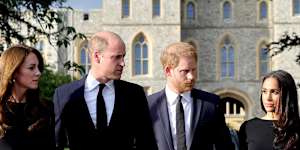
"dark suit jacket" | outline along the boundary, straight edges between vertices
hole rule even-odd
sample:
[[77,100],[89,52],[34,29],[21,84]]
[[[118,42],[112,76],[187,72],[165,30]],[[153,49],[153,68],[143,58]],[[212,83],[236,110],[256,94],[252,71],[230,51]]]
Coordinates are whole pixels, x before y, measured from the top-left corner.
[[[187,148],[190,150],[213,150],[213,146],[218,150],[229,150],[234,149],[230,138],[230,134],[228,129],[226,125],[223,113],[219,110],[218,105],[219,101],[219,97],[213,94],[204,91],[193,89],[191,92],[191,96],[193,100],[192,114],[190,134],[190,143],[187,143]],[[170,127],[165,89],[164,89],[148,97],[148,102],[152,119],[153,126],[155,134],[156,141],[158,145],[159,150],[174,150],[172,135]]]
[[151,125],[151,120],[145,94],[142,87],[135,84],[120,80],[114,80],[115,92],[115,101],[113,113],[108,128],[105,133],[100,133],[95,128],[89,113],[87,105],[84,98],[84,90],[85,78],[82,79],[62,86],[56,89],[54,96],[55,112],[56,136],[57,146],[62,147],[66,140],[67,141],[71,150],[78,150],[107,149],[111,150],[118,149],[133,149],[150,150],[157,149],[153,132],[153,129]]

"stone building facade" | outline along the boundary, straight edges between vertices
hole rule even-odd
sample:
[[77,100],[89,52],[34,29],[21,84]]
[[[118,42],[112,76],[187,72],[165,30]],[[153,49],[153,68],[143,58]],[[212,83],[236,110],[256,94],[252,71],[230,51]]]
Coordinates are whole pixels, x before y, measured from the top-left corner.
[[[122,0],[118,1],[102,0],[102,8],[86,12],[79,10],[63,11],[65,23],[74,26],[78,32],[84,33],[88,38],[96,32],[106,30],[116,32],[124,39],[126,46],[126,65],[122,79],[130,81],[144,86],[149,95],[165,87],[165,80],[159,58],[161,51],[172,42],[183,41],[189,42],[197,48],[199,57],[198,80],[195,87],[218,94],[221,98],[227,121],[231,127],[238,129],[241,122],[252,117],[262,115],[260,104],[260,79],[263,74],[272,70],[279,69],[288,70],[298,81],[300,78],[299,67],[295,62],[295,51],[291,50],[272,58],[263,53],[265,44],[279,39],[284,32],[295,32],[300,35],[300,0],[294,0],[178,0],[174,1],[168,0]],[[62,58],[84,65],[88,70],[89,64],[86,51],[88,41],[76,40],[65,50],[59,52]]]

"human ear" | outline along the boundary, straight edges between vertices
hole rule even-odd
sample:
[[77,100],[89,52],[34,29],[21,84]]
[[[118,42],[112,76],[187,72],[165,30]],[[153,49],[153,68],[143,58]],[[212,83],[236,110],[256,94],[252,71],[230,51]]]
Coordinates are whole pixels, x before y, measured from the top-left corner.
[[102,61],[102,56],[100,52],[96,51],[95,51],[93,56],[94,56],[95,63],[99,63],[98,64]]
[[171,74],[171,70],[173,69],[169,66],[167,66],[164,68],[164,72],[166,76],[170,76]]

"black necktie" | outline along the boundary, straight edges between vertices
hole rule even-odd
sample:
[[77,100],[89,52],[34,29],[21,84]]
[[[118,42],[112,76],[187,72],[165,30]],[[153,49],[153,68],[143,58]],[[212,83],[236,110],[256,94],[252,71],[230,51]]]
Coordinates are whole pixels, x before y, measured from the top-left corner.
[[99,87],[99,91],[97,97],[97,120],[96,125],[97,123],[97,129],[100,131],[104,131],[107,126],[107,120],[106,109],[104,99],[102,95],[102,92],[105,86],[105,84],[100,84]]
[[176,129],[177,137],[176,135],[177,139],[177,150],[184,150],[188,149],[186,147],[185,130],[185,127],[184,112],[182,104],[182,96],[179,95],[178,98],[179,99],[176,106]]

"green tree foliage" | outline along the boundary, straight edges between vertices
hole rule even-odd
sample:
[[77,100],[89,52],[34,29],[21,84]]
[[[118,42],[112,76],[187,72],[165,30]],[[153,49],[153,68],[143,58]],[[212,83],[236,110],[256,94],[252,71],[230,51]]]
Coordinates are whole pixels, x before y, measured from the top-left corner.
[[44,70],[39,83],[40,91],[41,91],[40,95],[43,99],[52,100],[52,99],[55,89],[56,88],[61,85],[67,83],[71,82],[71,76],[67,75],[65,75],[62,73],[58,73],[54,72],[47,67],[49,66],[46,66]]
[[[47,37],[49,41],[52,45],[63,46],[68,47],[70,40],[73,40],[78,37],[81,38],[86,38],[82,33],[76,33],[76,31],[73,27],[64,25],[61,15],[54,9],[63,8],[63,3],[67,0],[0,0],[0,25],[1,37],[9,46],[16,39],[18,43],[28,42],[33,43],[37,43],[37,37],[42,35]],[[23,33],[19,31],[27,31]],[[57,43],[52,43],[53,40]]]
[[[47,37],[50,44],[54,46],[57,46],[59,51],[61,46],[67,47],[70,43],[71,40],[78,38],[85,39],[86,37],[82,34],[76,32],[75,28],[68,26],[63,21],[63,15],[62,11],[57,11],[62,8],[64,10],[73,9],[69,7],[64,7],[63,5],[66,0],[0,0],[0,30],[1,34],[0,39],[0,55],[4,48],[3,44],[7,44],[8,47],[12,42],[21,43],[31,43],[35,44],[39,40],[39,36]],[[76,64],[71,67],[78,67],[76,71],[82,69]]]
[[86,75],[86,71],[84,67],[83,66],[76,63],[74,62],[68,61],[64,64],[64,68],[67,70],[72,71],[79,72],[82,77],[85,73]]

